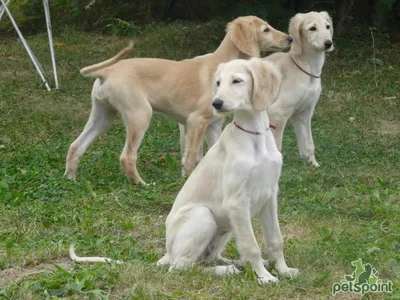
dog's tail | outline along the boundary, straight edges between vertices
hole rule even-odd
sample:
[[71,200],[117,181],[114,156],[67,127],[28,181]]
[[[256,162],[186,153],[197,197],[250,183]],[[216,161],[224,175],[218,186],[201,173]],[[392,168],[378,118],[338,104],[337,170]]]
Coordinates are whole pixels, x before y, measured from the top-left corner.
[[123,49],[117,54],[113,57],[105,61],[89,66],[85,67],[80,70],[80,73],[85,76],[88,76],[97,77],[96,74],[92,74],[97,71],[113,65],[119,61],[128,53],[133,49],[134,42],[132,41],[131,41],[128,46]]
[[[109,263],[114,260],[104,257],[81,257],[77,256],[75,252],[74,246],[72,243],[69,248],[69,255],[71,260],[75,262],[83,262],[94,263],[98,262]],[[117,264],[121,264],[124,262],[117,260],[115,260]]]

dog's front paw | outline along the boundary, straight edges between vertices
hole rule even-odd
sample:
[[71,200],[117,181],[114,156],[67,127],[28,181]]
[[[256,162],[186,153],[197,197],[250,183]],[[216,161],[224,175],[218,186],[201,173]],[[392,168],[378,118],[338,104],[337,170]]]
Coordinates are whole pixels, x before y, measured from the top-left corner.
[[131,184],[140,186],[141,187],[147,187],[150,185],[146,183],[143,179],[134,177],[135,176],[128,176],[128,180],[129,180]]
[[279,281],[279,279],[271,275],[267,275],[269,276],[259,277],[258,276],[258,280],[259,284],[263,284],[278,283]]
[[320,165],[314,158],[314,160],[309,162],[312,166],[319,168],[320,166]]
[[66,170],[64,174],[64,177],[70,180],[76,181],[76,173],[72,171],[68,170]]
[[285,268],[278,270],[277,270],[279,275],[281,276],[290,277],[296,277],[300,273],[298,269],[297,268],[293,268],[285,267]]
[[307,162],[309,164],[313,166],[318,168],[319,166],[320,168],[320,164],[316,161],[315,156],[311,155],[313,156],[300,155],[300,158]]
[[[149,187],[151,184],[146,183],[146,182],[142,180],[140,181],[136,184],[144,188],[147,187]],[[155,185],[154,181],[152,185]]]

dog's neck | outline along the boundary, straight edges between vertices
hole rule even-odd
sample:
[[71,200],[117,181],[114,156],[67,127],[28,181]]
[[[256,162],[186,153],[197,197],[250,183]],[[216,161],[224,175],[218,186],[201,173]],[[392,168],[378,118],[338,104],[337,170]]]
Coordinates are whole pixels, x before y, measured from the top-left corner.
[[234,113],[234,121],[238,125],[245,131],[256,132],[262,134],[269,130],[269,120],[266,111],[258,112],[252,112],[245,110],[239,110]]
[[306,50],[303,46],[300,53],[293,53],[291,50],[289,53],[294,61],[304,70],[307,72],[316,76],[320,76],[321,74],[325,59],[325,52],[323,51],[318,51],[310,47],[309,46]]
[[247,59],[251,57],[246,54],[245,54],[239,50],[237,46],[232,42],[231,38],[231,34],[232,33],[228,32],[223,40],[220,45],[213,54],[217,57],[219,57],[222,62],[225,62],[236,59]]

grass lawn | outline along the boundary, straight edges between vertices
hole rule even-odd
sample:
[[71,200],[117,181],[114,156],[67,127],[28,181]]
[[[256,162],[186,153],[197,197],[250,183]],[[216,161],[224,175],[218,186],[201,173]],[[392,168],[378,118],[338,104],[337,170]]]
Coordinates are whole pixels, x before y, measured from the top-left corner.
[[[80,164],[77,181],[73,182],[63,178],[65,159],[69,144],[79,135],[87,120],[90,109],[90,93],[93,80],[79,75],[79,68],[113,56],[128,43],[129,37],[115,37],[79,32],[67,28],[55,34],[60,90],[47,93],[19,41],[15,38],[0,38],[0,299],[41,299],[59,296],[75,299],[164,299],[168,298],[189,299],[324,299],[331,298],[331,286],[353,272],[352,261],[361,258],[376,268],[380,279],[394,281],[394,294],[365,294],[364,299],[389,298],[400,299],[400,44],[392,44],[384,34],[375,33],[375,61],[370,33],[357,30],[346,38],[335,38],[336,50],[328,55],[323,75],[323,91],[313,119],[313,129],[317,159],[323,167],[316,169],[300,161],[293,129],[288,125],[284,139],[284,166],[282,170],[279,214],[288,265],[300,269],[302,275],[293,279],[281,279],[279,284],[259,286],[250,272],[222,278],[201,272],[205,265],[200,264],[187,271],[169,273],[153,264],[165,253],[165,233],[164,222],[176,195],[184,182],[180,175],[179,134],[177,124],[161,116],[155,116],[139,153],[139,171],[145,181],[155,183],[145,189],[131,185],[120,170],[119,157],[124,143],[125,131],[120,119],[116,121],[108,133],[100,137],[89,149]],[[224,22],[203,24],[182,23],[154,25],[137,34],[133,56],[140,57],[187,58],[213,51],[223,37]],[[126,261],[124,265],[106,264],[71,264],[66,253],[71,242],[76,244],[77,254],[107,256]],[[46,35],[29,36],[28,41],[46,70],[52,70]],[[239,258],[235,245],[232,241],[226,249],[225,257]],[[338,298],[361,298],[354,294],[338,294]],[[255,228],[261,243],[260,230],[256,219]]]

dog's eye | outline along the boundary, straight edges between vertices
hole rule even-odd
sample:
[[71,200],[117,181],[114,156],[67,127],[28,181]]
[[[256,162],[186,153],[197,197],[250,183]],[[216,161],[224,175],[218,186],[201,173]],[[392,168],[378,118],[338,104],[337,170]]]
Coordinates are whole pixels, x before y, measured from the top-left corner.
[[234,84],[236,84],[242,82],[242,80],[235,79],[231,82]]
[[330,25],[328,25],[327,24],[326,29],[330,29]]
[[271,31],[270,30],[268,27],[264,29],[264,33],[265,31],[266,33]]
[[216,84],[218,88],[220,84],[220,81],[217,81]]
[[311,31],[315,31],[318,29],[314,26],[308,29]]

